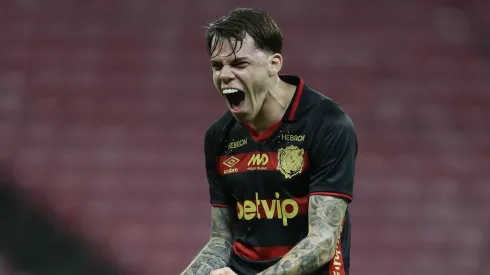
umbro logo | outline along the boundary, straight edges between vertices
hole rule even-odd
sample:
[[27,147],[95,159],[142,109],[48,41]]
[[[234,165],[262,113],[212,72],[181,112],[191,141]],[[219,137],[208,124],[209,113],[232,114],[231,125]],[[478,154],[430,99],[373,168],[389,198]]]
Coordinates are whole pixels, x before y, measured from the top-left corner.
[[223,161],[223,164],[230,168],[237,164],[237,163],[241,160],[233,156],[230,157]]

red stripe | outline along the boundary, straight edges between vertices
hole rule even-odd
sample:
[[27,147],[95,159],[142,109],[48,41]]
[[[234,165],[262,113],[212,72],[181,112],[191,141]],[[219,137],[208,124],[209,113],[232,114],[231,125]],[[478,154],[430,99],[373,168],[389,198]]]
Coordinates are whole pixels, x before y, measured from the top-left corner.
[[249,125],[245,123],[244,125],[246,126],[255,142],[261,142],[269,138],[281,124],[282,122],[283,121],[278,121],[265,130],[264,132],[260,133]]
[[304,83],[302,79],[300,79],[299,85],[298,85],[296,94],[294,100],[292,108],[288,118],[290,121],[294,119],[295,114],[299,104],[303,90]]
[[234,252],[239,255],[245,258],[252,260],[268,260],[284,256],[286,254],[294,247],[292,246],[280,246],[258,247],[250,247],[243,244],[237,241],[235,241],[233,245]]
[[[248,153],[238,154],[234,155],[218,156],[217,159],[217,167],[219,175],[224,175],[244,172],[251,171],[266,171],[277,170],[278,162],[278,152],[250,152]],[[301,172],[305,171],[308,167],[308,153],[304,151],[303,156],[303,166]]]
[[338,241],[334,255],[329,265],[329,274],[336,275],[345,275],[345,270],[341,246],[341,237],[343,225],[344,225],[345,219],[342,222],[342,226],[340,232]]
[[315,195],[321,195],[332,196],[345,198],[349,200],[350,201],[352,201],[353,198],[350,196],[342,193],[328,192],[314,192],[310,193],[310,196]]
[[212,206],[217,207],[230,207],[227,205],[221,204],[217,204],[211,203]]

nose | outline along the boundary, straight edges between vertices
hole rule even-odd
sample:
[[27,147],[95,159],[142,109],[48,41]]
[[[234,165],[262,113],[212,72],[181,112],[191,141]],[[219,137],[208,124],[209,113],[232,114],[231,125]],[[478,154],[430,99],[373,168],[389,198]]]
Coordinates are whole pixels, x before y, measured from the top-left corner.
[[223,66],[221,70],[220,69],[220,74],[219,76],[220,80],[226,83],[226,82],[230,82],[234,77],[234,75],[232,71],[229,66]]

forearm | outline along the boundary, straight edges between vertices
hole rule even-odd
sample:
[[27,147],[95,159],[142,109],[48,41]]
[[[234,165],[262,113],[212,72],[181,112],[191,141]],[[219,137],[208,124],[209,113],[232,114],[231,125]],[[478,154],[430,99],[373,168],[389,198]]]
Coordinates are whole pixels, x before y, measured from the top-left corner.
[[232,247],[231,243],[227,240],[222,238],[216,237],[212,237],[210,240],[181,275],[209,275],[211,271],[217,269],[222,268],[227,266],[229,261]]
[[257,275],[263,275],[310,274],[326,264],[333,258],[335,251],[335,246],[334,237],[328,238],[313,236],[309,236],[302,240],[295,246],[277,263],[259,274]]
[[325,196],[311,196],[309,204],[309,234],[295,246],[277,263],[257,275],[283,275],[296,274],[300,275],[311,274],[321,267],[327,264],[334,256],[342,229],[342,222],[347,205],[343,199]]

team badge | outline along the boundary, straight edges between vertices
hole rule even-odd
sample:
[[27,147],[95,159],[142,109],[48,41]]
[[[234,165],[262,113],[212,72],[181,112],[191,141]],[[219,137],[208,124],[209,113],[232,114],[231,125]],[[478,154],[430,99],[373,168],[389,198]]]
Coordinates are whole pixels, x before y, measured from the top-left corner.
[[286,179],[289,179],[301,172],[304,164],[303,153],[304,155],[304,149],[300,149],[300,148],[294,145],[279,149],[278,154],[278,165],[277,169],[284,175]]

